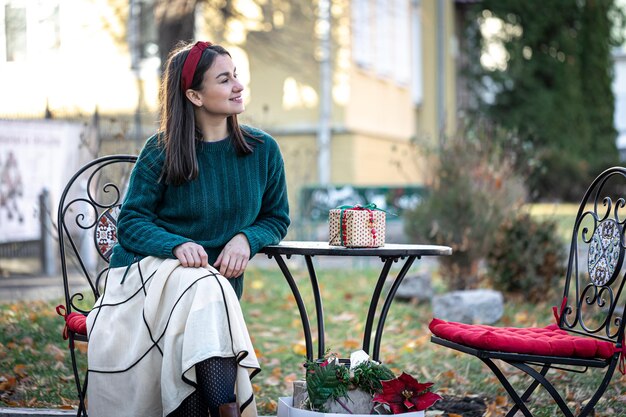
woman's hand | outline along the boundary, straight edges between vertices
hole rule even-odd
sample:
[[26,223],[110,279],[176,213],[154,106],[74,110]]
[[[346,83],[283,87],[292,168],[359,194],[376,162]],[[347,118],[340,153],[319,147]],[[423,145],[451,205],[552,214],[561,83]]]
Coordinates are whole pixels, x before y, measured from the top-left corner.
[[220,274],[226,278],[234,278],[240,276],[244,271],[250,258],[250,246],[246,236],[242,233],[239,233],[232,238],[225,246],[219,255],[214,265],[214,267],[219,269]]
[[208,267],[208,256],[204,248],[200,245],[194,242],[186,242],[175,247],[173,251],[174,256],[178,259],[183,267]]

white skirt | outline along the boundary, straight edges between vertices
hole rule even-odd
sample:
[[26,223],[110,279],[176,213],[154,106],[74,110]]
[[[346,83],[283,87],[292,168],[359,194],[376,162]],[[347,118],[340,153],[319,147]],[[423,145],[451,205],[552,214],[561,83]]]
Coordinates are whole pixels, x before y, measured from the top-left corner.
[[155,417],[166,416],[175,410],[187,396],[193,392],[196,381],[195,364],[212,357],[236,357],[238,368],[235,396],[244,417],[257,417],[257,411],[250,380],[260,369],[244,320],[237,296],[228,281],[213,268],[186,268],[181,266],[178,260],[148,257],[128,267],[110,269],[103,292],[87,319],[88,343],[88,409],[90,417]]

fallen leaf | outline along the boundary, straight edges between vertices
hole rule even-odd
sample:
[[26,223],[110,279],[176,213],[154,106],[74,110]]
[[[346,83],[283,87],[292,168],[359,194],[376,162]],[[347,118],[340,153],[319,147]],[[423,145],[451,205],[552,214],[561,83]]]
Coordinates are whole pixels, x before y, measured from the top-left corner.
[[492,402],[488,404],[484,414],[484,417],[494,417],[498,415],[497,410],[497,406],[496,402]]
[[23,378],[28,375],[26,371],[26,365],[23,364],[19,364],[14,366],[13,371],[18,377]]
[[17,384],[17,382],[16,378],[11,376],[12,377],[5,378],[7,377],[0,377],[0,391],[10,391],[14,389]]
[[302,340],[292,345],[292,351],[296,354],[302,356],[306,356],[306,345],[304,340]]
[[69,409],[73,409],[73,403],[76,401],[60,396],[61,402],[61,408],[68,409],[64,407],[69,407]]
[[498,406],[502,407],[507,405],[508,403],[508,398],[504,396],[496,396],[495,403]]
[[251,283],[250,284],[252,289],[259,290],[263,288],[264,286],[264,285],[263,281],[257,279],[253,279]]
[[291,383],[292,385],[294,381],[298,380],[298,376],[294,373],[289,373],[291,374],[286,375],[283,380],[286,386],[291,386]]
[[273,413],[275,413],[277,410],[277,402],[273,400],[270,400],[265,403],[265,408],[268,412]]
[[34,343],[34,341],[32,337],[25,337],[20,340],[20,343],[25,346],[29,346],[32,347]]
[[343,347],[349,350],[353,350],[357,349],[361,347],[361,343],[359,340],[355,339],[348,339],[343,342]]
[[51,343],[50,343],[45,346],[44,351],[46,353],[52,356],[55,360],[59,361],[63,361],[64,360],[66,355],[66,351]]
[[335,322],[344,322],[351,321],[357,319],[356,314],[348,312],[344,312],[344,313],[334,316],[330,317],[330,321]]
[[280,379],[274,376],[269,376],[264,381],[266,385],[272,386],[276,386],[280,385],[281,382]]
[[516,314],[514,320],[519,324],[526,324],[529,318],[528,315],[529,314],[525,311],[523,311]]
[[83,354],[87,354],[88,350],[88,344],[85,342],[81,342],[77,341],[75,344],[76,349]]

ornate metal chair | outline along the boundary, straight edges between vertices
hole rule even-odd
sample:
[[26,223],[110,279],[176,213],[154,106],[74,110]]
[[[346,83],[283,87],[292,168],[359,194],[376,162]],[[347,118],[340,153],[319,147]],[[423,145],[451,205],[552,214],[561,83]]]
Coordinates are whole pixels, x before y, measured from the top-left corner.
[[98,158],[83,166],[68,182],[60,198],[57,216],[57,227],[63,283],[65,295],[65,304],[57,306],[57,312],[65,318],[64,338],[69,340],[69,348],[79,402],[77,416],[87,416],[85,401],[87,385],[87,373],[81,380],[81,372],[77,363],[76,342],[87,342],[86,317],[93,302],[100,296],[101,278],[106,275],[109,260],[113,246],[117,242],[116,220],[129,176],[137,156],[125,155],[113,155]]
[[[617,366],[623,374],[625,352],[624,339],[626,296],[624,289],[626,279],[622,271],[626,241],[624,234],[626,223],[626,168],[614,167],[600,174],[589,187],[582,200],[575,221],[561,307],[554,309],[556,324],[543,328],[504,328],[448,322],[434,318],[430,325],[432,342],[475,356],[485,363],[494,373],[515,404],[506,415],[512,417],[519,411],[526,417],[533,417],[527,403],[539,384],[548,392],[565,416],[571,417],[575,415],[555,386],[557,380],[549,381],[548,370],[555,369],[583,373],[592,368],[604,375],[596,391],[577,415],[583,417],[591,414],[608,386]],[[509,381],[495,360],[509,364],[528,375],[526,389],[518,393]]]

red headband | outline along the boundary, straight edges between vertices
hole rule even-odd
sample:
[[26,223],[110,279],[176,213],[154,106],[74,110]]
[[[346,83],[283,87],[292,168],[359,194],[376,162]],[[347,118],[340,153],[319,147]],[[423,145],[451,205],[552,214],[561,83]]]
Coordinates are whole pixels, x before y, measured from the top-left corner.
[[183,67],[181,78],[181,84],[183,92],[190,88],[199,61],[202,55],[203,51],[213,44],[210,42],[197,41],[194,45],[189,52],[184,62]]

